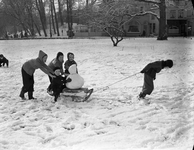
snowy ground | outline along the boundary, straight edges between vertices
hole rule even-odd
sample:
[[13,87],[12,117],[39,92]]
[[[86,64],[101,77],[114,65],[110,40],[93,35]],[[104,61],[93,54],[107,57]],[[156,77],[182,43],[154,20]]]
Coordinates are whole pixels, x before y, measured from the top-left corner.
[[[3,53],[10,61],[10,68],[0,68],[1,77],[0,78],[0,150],[106,150],[191,150],[194,143],[194,51],[194,39],[171,38],[167,41],[158,41],[154,38],[148,38],[136,39],[132,38],[123,40],[118,47],[113,47],[110,39],[96,39],[30,40],[16,40],[0,41],[0,53]],[[48,76],[39,70],[35,71],[35,89],[34,96],[39,99],[36,101],[31,101],[21,102],[18,96],[22,85],[21,71],[21,67],[24,62],[32,58],[36,58],[40,49],[44,51],[49,55],[47,64],[56,56],[57,52],[62,51],[65,55],[70,51],[75,54],[75,59],[78,64],[79,74],[85,79],[85,83],[84,87],[93,87],[95,91],[91,97],[92,101],[81,103],[72,102],[71,98],[67,98],[62,96],[56,104],[50,103],[53,98],[46,93],[46,89],[49,84]],[[147,63],[164,59],[173,59],[174,65],[173,69],[163,70],[157,75],[155,82],[155,91],[149,96],[151,103],[149,106],[137,101],[136,96],[140,93],[143,82],[143,75],[139,74],[112,86],[108,89],[103,91],[103,88],[117,81],[139,72]]]

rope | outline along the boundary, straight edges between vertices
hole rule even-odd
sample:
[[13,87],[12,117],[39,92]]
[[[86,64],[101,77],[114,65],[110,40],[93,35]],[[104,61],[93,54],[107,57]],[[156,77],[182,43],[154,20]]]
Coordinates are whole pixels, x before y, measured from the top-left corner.
[[108,89],[109,89],[109,87],[122,81],[132,77],[138,74],[139,74],[139,72],[134,74],[133,74],[127,77],[117,81],[106,86],[102,88],[98,89],[93,92],[96,92],[102,90],[104,91]]

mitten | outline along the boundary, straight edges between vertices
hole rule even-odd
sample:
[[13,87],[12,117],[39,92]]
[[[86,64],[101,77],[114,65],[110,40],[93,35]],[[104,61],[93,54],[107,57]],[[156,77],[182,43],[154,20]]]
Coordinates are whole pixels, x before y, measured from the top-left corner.
[[69,77],[66,81],[67,83],[72,81],[71,77],[70,79]]

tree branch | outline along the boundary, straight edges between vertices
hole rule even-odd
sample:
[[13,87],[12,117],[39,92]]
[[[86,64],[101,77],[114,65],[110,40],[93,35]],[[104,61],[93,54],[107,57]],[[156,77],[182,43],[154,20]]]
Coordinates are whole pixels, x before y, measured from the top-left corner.
[[161,4],[161,1],[159,0],[134,0],[136,1],[148,3],[159,4]]

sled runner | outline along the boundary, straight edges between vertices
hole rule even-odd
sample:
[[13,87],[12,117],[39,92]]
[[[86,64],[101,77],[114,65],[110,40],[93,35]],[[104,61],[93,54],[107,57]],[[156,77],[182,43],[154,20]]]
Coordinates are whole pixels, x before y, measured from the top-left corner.
[[78,102],[83,102],[88,100],[93,92],[93,89],[84,88],[76,89],[70,89],[66,88],[62,91],[61,95],[68,97],[72,97],[72,100]]

